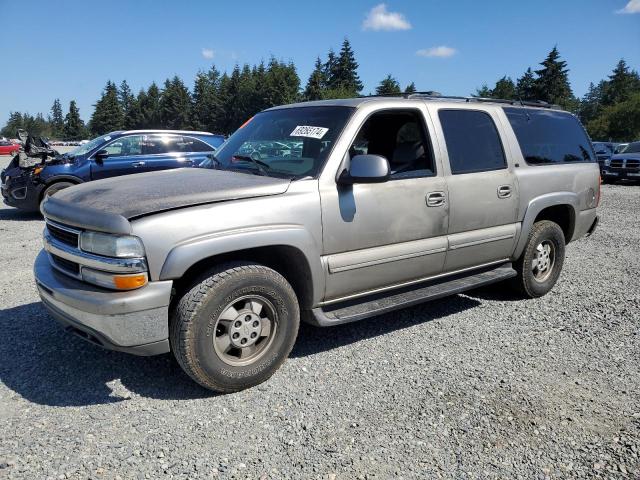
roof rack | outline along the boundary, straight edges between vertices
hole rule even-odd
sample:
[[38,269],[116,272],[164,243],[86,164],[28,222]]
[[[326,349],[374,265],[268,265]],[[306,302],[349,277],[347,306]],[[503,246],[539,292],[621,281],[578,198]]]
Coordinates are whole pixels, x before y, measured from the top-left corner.
[[558,105],[553,104],[540,100],[527,100],[523,101],[518,99],[504,99],[480,97],[468,96],[451,96],[443,95],[435,91],[421,91],[421,92],[390,94],[374,94],[361,96],[362,98],[377,97],[399,97],[408,99],[415,98],[435,100],[443,99],[450,100],[456,100],[468,102],[493,103],[499,103],[517,106],[527,106],[554,109],[560,109]]

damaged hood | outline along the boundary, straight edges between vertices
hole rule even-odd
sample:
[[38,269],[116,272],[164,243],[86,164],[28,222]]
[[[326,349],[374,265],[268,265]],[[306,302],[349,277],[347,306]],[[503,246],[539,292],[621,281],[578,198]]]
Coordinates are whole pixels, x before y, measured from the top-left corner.
[[129,175],[85,183],[61,191],[45,203],[54,200],[56,204],[66,203],[87,210],[93,210],[130,219],[162,211],[216,202],[280,194],[285,193],[291,180],[229,171],[194,168],[185,168]]

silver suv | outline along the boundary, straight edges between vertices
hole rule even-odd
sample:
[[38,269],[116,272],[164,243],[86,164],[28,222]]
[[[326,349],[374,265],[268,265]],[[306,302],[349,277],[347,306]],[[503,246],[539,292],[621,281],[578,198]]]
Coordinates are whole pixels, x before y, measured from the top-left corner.
[[555,285],[564,262],[566,244],[593,232],[598,220],[599,170],[589,138],[574,115],[543,105],[413,95],[395,98],[366,98],[302,103],[269,109],[248,120],[210,159],[209,168],[147,173],[93,182],[63,190],[44,202],[44,249],[35,262],[35,276],[41,299],[52,315],[70,331],[106,348],[148,356],[172,351],[182,367],[195,381],[209,389],[231,393],[266,381],[286,359],[294,344],[301,319],[323,327],[350,322],[495,282],[508,281],[527,297],[541,297]]

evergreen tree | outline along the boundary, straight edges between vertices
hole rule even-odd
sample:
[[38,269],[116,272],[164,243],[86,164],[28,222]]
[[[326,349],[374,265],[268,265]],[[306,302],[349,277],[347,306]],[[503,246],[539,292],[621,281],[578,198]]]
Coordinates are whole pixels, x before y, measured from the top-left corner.
[[414,82],[412,82],[405,88],[404,92],[405,94],[409,94],[416,93],[416,87]]
[[602,93],[602,101],[603,105],[608,106],[628,100],[634,92],[640,91],[640,77],[637,72],[629,68],[624,59],[621,59],[618,63],[609,77],[609,80],[604,87]]
[[160,118],[164,128],[175,129],[186,129],[190,128],[191,112],[191,96],[189,91],[180,78],[176,75],[171,80],[166,79],[159,103],[160,111]]
[[85,127],[84,123],[80,117],[79,110],[74,99],[69,104],[69,110],[65,118],[64,125],[64,136],[65,140],[81,140],[85,135]]
[[567,63],[560,59],[560,55],[558,49],[554,46],[544,61],[540,64],[542,68],[536,71],[537,77],[535,81],[535,88],[537,99],[545,101],[552,104],[556,104],[566,108],[570,107],[574,101],[574,97],[568,79],[568,74]]
[[491,98],[504,99],[514,99],[516,96],[516,87],[512,79],[506,76],[504,76],[497,81],[495,86],[491,93]]
[[327,88],[327,79],[325,75],[325,70],[320,58],[317,57],[313,70],[309,78],[303,95],[305,100],[318,100],[324,98],[324,94]]
[[266,103],[265,107],[269,107],[286,104],[293,103],[299,100],[300,81],[293,63],[286,64],[277,60],[272,56],[266,69],[265,80],[266,87],[265,92],[265,99]]
[[349,41],[345,38],[335,65],[333,76],[331,79],[331,87],[344,89],[353,92],[353,96],[357,96],[364,87],[358,75],[357,70],[359,66],[355,59],[355,55],[352,49]]
[[338,60],[333,49],[331,48],[328,53],[327,60],[324,65],[324,77],[326,80],[326,85],[327,89],[333,89],[338,87],[337,83],[338,81],[337,68],[338,70]]
[[476,89],[476,93],[471,95],[475,96],[473,97],[486,98],[491,98],[492,96],[492,91],[485,82],[480,88]]
[[218,117],[222,116],[223,114],[218,93],[220,80],[220,73],[213,65],[208,72],[199,72],[196,76],[194,86],[192,116],[192,123],[195,129],[210,131],[218,131]]
[[159,89],[155,82],[152,82],[144,96],[138,98],[138,100],[140,111],[140,116],[142,120],[141,128],[155,129],[163,127],[160,115],[160,100],[161,94]]
[[123,125],[123,112],[118,97],[118,90],[115,84],[110,81],[108,81],[100,99],[95,105],[95,109],[91,118],[90,124],[92,133],[96,135],[101,135],[113,131],[121,129]]
[[128,110],[124,114],[124,128],[128,130],[139,129],[145,128],[144,120],[142,112],[142,106],[146,97],[145,90],[141,89],[136,97],[132,97]]
[[581,121],[585,125],[600,115],[603,107],[602,102],[603,88],[604,90],[606,82],[602,81],[595,85],[592,81],[587,92],[580,102],[579,111],[579,116]]
[[391,76],[389,73],[386,78],[382,80],[376,89],[376,95],[381,95],[400,94],[401,92],[400,86],[396,79]]
[[519,100],[536,100],[536,87],[535,78],[533,73],[530,67],[525,71],[522,77],[517,80],[516,89],[516,94]]
[[118,98],[123,115],[126,116],[129,111],[132,107],[133,102],[135,98],[126,80],[123,80],[120,85],[118,92]]
[[56,98],[51,109],[51,117],[50,121],[51,129],[51,134],[53,138],[58,139],[62,138],[64,127],[64,119],[61,105],[60,100]]
[[587,124],[587,130],[591,137],[597,139],[604,139],[623,142],[640,138],[640,91],[632,94],[626,101],[619,102],[613,105],[604,107],[600,115]]
[[24,129],[24,121],[22,113],[18,112],[10,112],[7,122],[0,132],[0,135],[11,138],[15,138],[18,129]]

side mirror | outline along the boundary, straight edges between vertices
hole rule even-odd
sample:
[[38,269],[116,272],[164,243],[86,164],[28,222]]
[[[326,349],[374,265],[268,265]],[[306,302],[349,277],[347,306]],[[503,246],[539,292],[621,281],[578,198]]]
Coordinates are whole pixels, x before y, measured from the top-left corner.
[[339,183],[344,184],[369,183],[379,183],[386,182],[390,176],[390,167],[387,159],[383,156],[371,154],[355,155],[351,160],[349,169],[342,172],[338,180]]
[[101,149],[103,150],[99,150],[94,156],[94,160],[95,159],[97,163],[102,164],[104,160],[105,159],[109,156],[108,151],[105,149]]

